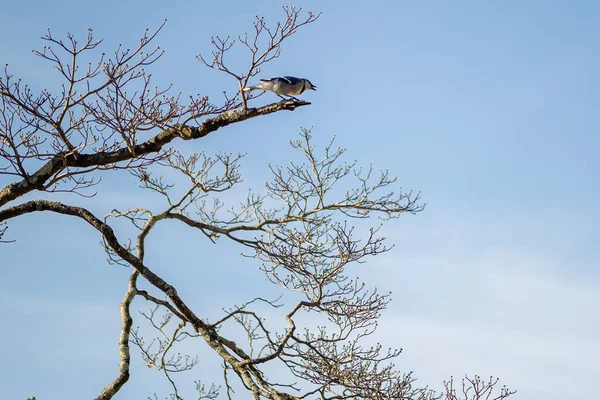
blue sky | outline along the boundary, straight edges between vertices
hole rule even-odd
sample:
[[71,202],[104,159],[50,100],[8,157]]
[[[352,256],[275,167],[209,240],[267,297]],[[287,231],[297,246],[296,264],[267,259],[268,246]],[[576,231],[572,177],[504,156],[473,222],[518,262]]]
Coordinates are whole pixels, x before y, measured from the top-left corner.
[[[419,383],[437,388],[449,375],[475,374],[500,376],[503,382],[520,391],[516,398],[532,400],[592,398],[598,376],[600,305],[598,177],[600,57],[600,5],[593,1],[559,1],[458,1],[302,2],[304,9],[324,12],[320,20],[287,41],[280,58],[263,68],[263,76],[292,75],[308,77],[319,89],[304,95],[313,105],[225,128],[199,141],[176,144],[197,151],[246,152],[242,172],[247,186],[261,187],[268,176],[266,162],[285,164],[293,154],[288,144],[302,127],[312,127],[316,143],[323,146],[335,134],[351,160],[391,170],[404,188],[421,191],[428,208],[422,213],[385,224],[384,233],[396,248],[356,269],[371,285],[394,291],[394,301],[382,318],[377,339],[386,345],[405,348],[397,366],[414,371]],[[0,368],[6,399],[91,398],[117,373],[118,304],[125,289],[128,270],[107,265],[96,234],[81,223],[60,216],[36,214],[12,221],[9,232],[16,243],[1,246],[0,312],[8,328],[0,330],[6,361]],[[110,2],[89,6],[76,1],[48,2],[19,1],[2,5],[3,23],[0,27],[0,62],[34,88],[57,87],[57,74],[30,53],[48,27],[57,37],[72,32],[83,37],[90,26],[105,42],[101,51],[111,52],[118,43],[133,47],[146,27],[153,28],[168,20],[156,43],[167,52],[151,70],[159,84],[173,83],[175,91],[218,95],[224,90],[236,90],[236,81],[200,66],[194,55],[210,52],[210,35],[236,35],[248,30],[255,14],[274,22],[281,17],[280,3],[272,1],[232,1],[222,5],[180,2]],[[223,242],[214,246],[175,224],[167,224],[149,240],[157,245],[149,254],[153,268],[207,314],[264,290],[264,279],[255,266],[237,258],[238,249]],[[143,192],[126,189],[135,181],[126,174],[113,174],[99,186],[103,194],[90,200],[69,196],[54,196],[72,204],[82,204],[102,216],[115,206],[156,205]],[[158,377],[138,362],[133,367],[134,376],[120,398],[145,398],[155,392],[166,395]],[[235,285],[217,288],[214,282],[232,274],[240,279]],[[199,367],[196,378],[212,379],[209,363]],[[255,101],[259,104],[278,99],[268,94]],[[10,181],[0,176],[1,187]]]

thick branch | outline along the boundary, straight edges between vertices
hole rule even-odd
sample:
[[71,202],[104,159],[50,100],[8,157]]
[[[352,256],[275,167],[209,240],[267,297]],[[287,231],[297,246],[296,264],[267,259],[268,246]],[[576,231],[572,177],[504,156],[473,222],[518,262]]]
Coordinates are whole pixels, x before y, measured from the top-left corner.
[[178,295],[176,289],[170,285],[144,265],[139,259],[120,245],[111,227],[100,220],[87,210],[80,207],[69,206],[58,202],[43,200],[34,200],[0,211],[0,222],[19,216],[33,212],[40,211],[50,211],[62,214],[74,216],[84,220],[102,233],[106,241],[117,254],[131,265],[146,279],[153,285],[162,291],[172,300],[175,305],[186,317],[194,326],[206,331],[206,324],[202,321],[192,312]]
[[80,207],[70,206],[57,202],[45,200],[34,200],[15,206],[0,211],[0,222],[19,216],[38,211],[50,211],[61,214],[74,216],[82,219],[91,225],[102,234],[106,242],[116,254],[128,263],[151,284],[166,294],[173,304],[192,325],[197,332],[203,337],[208,345],[226,362],[230,365],[252,391],[273,400],[292,397],[285,393],[277,391],[266,382],[260,372],[251,365],[242,365],[238,359],[227,350],[231,349],[238,357],[245,359],[250,358],[235,343],[219,335],[214,327],[203,322],[187,305],[179,296],[175,288],[153,272],[137,257],[121,246],[111,227],[100,220],[87,210]]
[[205,136],[225,126],[252,118],[284,110],[292,111],[299,107],[312,104],[308,102],[287,100],[257,108],[243,109],[226,111],[215,117],[205,120],[200,126],[196,127],[185,125],[179,125],[166,129],[150,139],[133,147],[133,151],[126,147],[110,152],[99,152],[92,154],[80,154],[76,156],[71,153],[60,153],[55,156],[37,171],[21,181],[10,184],[0,190],[0,206],[34,190],[42,189],[48,181],[59,172],[69,167],[82,168],[115,164],[123,161],[135,159],[150,153],[155,153],[159,151],[167,144],[179,136],[185,140],[197,139]]
[[129,308],[137,292],[136,283],[139,273],[134,270],[129,280],[128,289],[121,304],[122,329],[120,334],[119,343],[120,366],[118,377],[110,384],[104,388],[96,400],[109,400],[115,395],[128,380],[130,376],[129,368],[130,362],[129,338],[133,322]]

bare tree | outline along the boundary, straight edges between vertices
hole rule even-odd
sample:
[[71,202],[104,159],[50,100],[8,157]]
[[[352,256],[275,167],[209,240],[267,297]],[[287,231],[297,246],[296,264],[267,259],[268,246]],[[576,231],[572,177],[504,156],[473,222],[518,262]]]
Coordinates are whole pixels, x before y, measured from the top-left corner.
[[[121,306],[122,328],[119,341],[120,368],[114,380],[98,394],[97,399],[112,399],[130,378],[130,345],[138,349],[144,364],[161,372],[172,387],[171,399],[183,399],[176,374],[193,369],[199,359],[182,355],[176,350],[183,341],[202,343],[220,357],[223,374],[222,385],[195,383],[196,397],[211,399],[223,394],[230,399],[243,388],[255,399],[433,399],[434,391],[414,387],[412,375],[398,372],[391,362],[401,351],[363,344],[375,332],[378,318],[391,299],[388,293],[381,293],[347,276],[347,267],[389,250],[377,227],[362,232],[347,221],[377,217],[386,220],[424,209],[417,194],[394,191],[396,180],[385,171],[380,173],[343,161],[344,151],[333,143],[319,151],[312,143],[309,129],[290,145],[305,159],[287,166],[270,166],[272,177],[262,192],[250,192],[242,202],[221,195],[241,183],[241,155],[196,153],[185,156],[172,147],[179,140],[199,139],[223,127],[284,110],[291,111],[311,103],[294,99],[252,108],[243,89],[264,64],[279,57],[282,43],[299,29],[316,21],[319,15],[284,6],[285,20],[272,26],[257,16],[252,34],[236,38],[212,38],[212,57],[197,56],[201,63],[234,78],[240,89],[217,105],[202,95],[183,101],[179,95],[171,95],[171,88],[153,88],[147,70],[163,53],[149,46],[162,28],[145,33],[135,49],[118,48],[111,56],[99,55],[97,62],[84,65],[79,61],[93,54],[101,43],[90,31],[82,43],[72,35],[61,41],[49,32],[42,38],[48,45],[34,53],[57,69],[64,83],[58,95],[46,90],[37,93],[5,70],[0,82],[0,173],[13,181],[0,190],[0,240],[7,236],[7,221],[26,214],[44,211],[80,218],[101,235],[110,262],[130,267],[132,271]],[[209,241],[230,240],[262,264],[260,269],[285,298],[255,298],[225,310],[217,320],[208,320],[188,305],[189,293],[179,293],[174,283],[166,282],[144,256],[147,236],[165,220],[175,220],[192,228]],[[89,196],[103,174],[114,174],[124,169],[138,178],[141,188],[163,199],[162,212],[139,208],[113,211],[102,219],[85,208],[51,200],[50,193],[39,199],[25,201],[22,197],[33,192],[69,192]],[[137,297],[153,304],[141,317],[157,334],[152,340],[133,325],[132,304]],[[264,308],[283,309],[284,329],[273,332],[265,323]],[[250,55],[246,71],[234,71],[227,63],[227,55],[239,48]],[[138,232],[132,238],[118,238],[110,224],[116,219],[126,219]],[[178,191],[162,177],[177,174],[188,180],[187,189]],[[479,398],[493,389],[494,382],[482,388],[478,377],[468,381]],[[446,399],[456,399],[451,381],[446,386]],[[242,331],[246,342],[233,341]],[[505,391],[496,400],[514,393]]]

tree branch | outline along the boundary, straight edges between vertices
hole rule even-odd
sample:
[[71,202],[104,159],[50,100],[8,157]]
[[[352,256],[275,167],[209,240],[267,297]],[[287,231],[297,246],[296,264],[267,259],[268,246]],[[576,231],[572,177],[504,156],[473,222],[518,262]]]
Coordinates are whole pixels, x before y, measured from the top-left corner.
[[120,306],[122,322],[122,328],[119,340],[119,346],[120,364],[118,377],[110,384],[104,388],[96,400],[109,400],[115,395],[128,380],[130,376],[129,368],[130,364],[130,359],[129,338],[131,331],[133,320],[130,314],[130,306],[137,292],[136,285],[137,279],[139,275],[138,271],[134,270],[129,279],[128,289]]
[[147,154],[159,152],[166,144],[179,137],[185,140],[189,140],[201,138],[223,127],[249,119],[285,110],[293,111],[298,107],[309,105],[312,103],[301,101],[286,100],[261,107],[226,111],[213,118],[206,119],[200,126],[196,127],[185,125],[176,125],[161,132],[149,140],[134,146],[132,150],[126,147],[110,152],[99,152],[92,154],[82,154],[76,155],[63,152],[56,155],[36,172],[19,182],[12,183],[0,190],[0,207],[25,194],[34,190],[41,190],[51,178],[68,167],[83,168],[95,166],[104,166],[135,159]]
[[[11,218],[39,211],[51,211],[56,213],[78,217],[82,219],[99,231],[103,236],[106,242],[116,254],[128,263],[151,284],[166,294],[173,304],[185,318],[204,339],[209,346],[226,362],[231,366],[253,393],[272,400],[288,399],[295,398],[285,393],[277,391],[264,379],[263,374],[252,365],[241,365],[239,358],[243,360],[251,358],[232,341],[226,339],[218,334],[215,328],[201,320],[186,304],[178,294],[176,288],[169,284],[153,272],[137,257],[120,245],[111,227],[103,222],[86,209],[46,200],[34,200],[0,211],[0,223]],[[233,351],[235,355],[231,354],[229,350]]]

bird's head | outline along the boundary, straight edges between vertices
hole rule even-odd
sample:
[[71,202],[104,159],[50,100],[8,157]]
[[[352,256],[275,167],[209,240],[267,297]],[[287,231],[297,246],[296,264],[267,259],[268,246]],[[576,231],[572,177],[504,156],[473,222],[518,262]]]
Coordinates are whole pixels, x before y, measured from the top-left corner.
[[316,92],[317,88],[317,87],[311,83],[308,79],[305,79],[305,85],[306,89],[315,90]]

